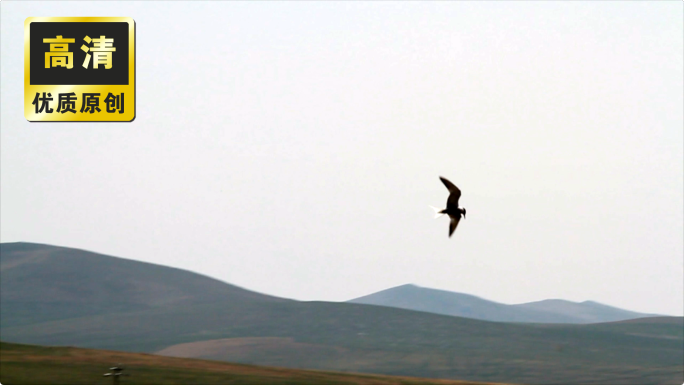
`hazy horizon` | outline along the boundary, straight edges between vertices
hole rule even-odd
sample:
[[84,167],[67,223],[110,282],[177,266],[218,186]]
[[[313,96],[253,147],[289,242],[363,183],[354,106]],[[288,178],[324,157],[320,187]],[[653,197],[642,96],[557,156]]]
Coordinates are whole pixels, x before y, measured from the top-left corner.
[[[684,5],[680,2],[118,2],[1,2],[0,241],[45,243],[190,270],[257,292],[300,300],[344,301],[404,284],[465,293],[511,305],[547,299],[589,300],[637,312],[684,316]],[[39,16],[128,16],[136,21],[136,119],[130,123],[28,123],[23,115],[24,19]],[[447,218],[434,219],[429,205],[443,207],[449,194],[438,178],[441,174],[461,188],[468,215],[449,239]]]

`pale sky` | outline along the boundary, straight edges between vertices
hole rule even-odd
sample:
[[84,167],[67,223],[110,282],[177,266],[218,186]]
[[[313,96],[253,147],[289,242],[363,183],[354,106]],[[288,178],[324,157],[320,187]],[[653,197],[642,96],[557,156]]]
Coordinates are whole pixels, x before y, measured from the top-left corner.
[[[191,2],[1,2],[0,241],[25,241],[65,246],[190,270],[261,293],[302,300],[343,301],[405,283],[471,294],[508,304],[555,298],[577,301],[592,300],[631,310],[680,316],[684,314],[684,31],[682,2]],[[131,123],[28,123],[23,114],[24,19],[38,16],[128,16],[136,21],[136,119]],[[448,193],[437,177],[443,174],[463,190],[461,205],[469,213],[449,240],[447,218],[434,219],[429,205],[444,207]]]

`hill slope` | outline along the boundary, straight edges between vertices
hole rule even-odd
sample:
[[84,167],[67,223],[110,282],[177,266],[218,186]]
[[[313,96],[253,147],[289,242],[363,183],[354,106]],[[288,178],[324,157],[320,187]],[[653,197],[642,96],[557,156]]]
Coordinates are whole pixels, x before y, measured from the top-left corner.
[[217,303],[244,304],[286,302],[290,301],[253,292],[198,274],[178,269],[103,255],[82,250],[31,243],[1,243],[0,248],[0,294],[2,326],[24,325],[82,316],[107,314],[125,311],[138,311],[199,304]]
[[[18,251],[4,252],[0,255],[2,294],[15,301],[14,307],[22,309],[22,299],[42,307],[43,321],[24,315],[31,322],[23,322],[0,300],[0,335],[4,341],[48,345],[65,345],[152,353],[159,351],[175,355],[187,355],[265,365],[496,382],[535,383],[679,383],[683,382],[684,339],[672,329],[684,328],[682,317],[672,317],[661,323],[627,323],[588,325],[552,325],[499,323],[393,308],[350,303],[301,302],[268,297],[187,272],[70,249],[43,247],[5,260]],[[89,263],[89,275],[111,270],[136,278],[126,287],[113,290],[105,279],[89,279],[82,265]],[[99,300],[113,301],[121,297],[119,290],[128,291],[120,309],[103,309]],[[203,291],[188,283],[195,281],[218,283],[213,294],[203,297]],[[50,257],[52,252],[66,253],[58,261],[80,258],[80,263],[58,263]],[[78,311],[70,313],[54,304],[78,304]],[[141,276],[137,270],[158,269]],[[31,279],[31,274],[41,274],[41,281]],[[159,279],[175,273],[174,279]],[[79,291],[74,281],[85,285]],[[166,288],[158,292],[156,284]],[[6,318],[16,321],[8,325]]]
[[651,317],[657,315],[633,312],[589,301],[578,303],[562,300],[550,300],[514,305],[507,305],[487,300],[471,295],[441,290],[420,287],[409,284],[392,288],[354,299],[347,302],[406,309],[499,322],[561,323],[592,323],[617,321],[645,317]]

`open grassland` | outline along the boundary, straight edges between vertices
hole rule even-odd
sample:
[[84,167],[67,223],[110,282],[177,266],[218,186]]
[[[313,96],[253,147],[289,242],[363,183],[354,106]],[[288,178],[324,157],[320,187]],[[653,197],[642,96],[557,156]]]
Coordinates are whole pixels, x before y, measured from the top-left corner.
[[361,384],[374,385],[397,384],[414,385],[423,384],[484,385],[484,383],[459,381],[329,372],[266,367],[204,360],[167,357],[145,354],[63,347],[51,347],[5,343],[0,343],[0,382],[4,385],[77,384],[104,385],[113,383],[111,378],[103,377],[103,373],[107,372],[109,367],[120,363],[130,375],[121,379],[121,385],[148,384],[162,385],[167,384],[343,384]]
[[430,350],[398,351],[390,349],[353,349],[297,342],[293,339],[268,337],[262,338],[249,337],[211,340],[177,345],[161,350],[158,354],[182,357],[195,357],[245,363],[256,363],[287,367],[302,367],[342,371],[368,372],[385,374],[458,379],[491,382],[510,382],[532,384],[631,384],[635,385],[656,384],[681,384],[684,378],[684,366],[672,357],[670,363],[645,365],[637,362],[654,351],[645,346],[643,350],[626,350],[616,357],[617,352],[608,350],[588,352],[595,356],[593,361],[583,358],[587,353],[570,344],[560,344],[547,352],[546,356],[537,358],[523,354],[506,358],[495,354],[455,354],[448,350]]
[[533,384],[678,384],[684,383],[684,342],[677,328],[682,329],[683,321],[680,316],[658,323],[622,323],[579,325],[519,324],[498,323],[367,305],[314,302],[304,303],[291,303],[226,305],[208,304],[76,318],[1,329],[5,341],[34,344],[70,346],[153,353],[167,349],[169,355],[269,366],[490,382],[507,382]]

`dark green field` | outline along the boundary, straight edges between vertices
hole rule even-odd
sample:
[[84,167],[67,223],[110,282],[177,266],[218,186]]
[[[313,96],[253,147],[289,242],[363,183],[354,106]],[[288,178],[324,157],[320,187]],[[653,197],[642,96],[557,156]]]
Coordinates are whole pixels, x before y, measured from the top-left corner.
[[122,377],[120,384],[153,384],[158,385],[185,384],[242,384],[246,385],[279,384],[364,384],[384,385],[395,384],[416,385],[421,384],[486,385],[482,383],[384,376],[274,368],[235,364],[203,360],[174,358],[143,354],[64,347],[51,347],[13,344],[0,342],[0,382],[4,385],[56,385],[61,384],[80,385],[112,384],[112,378],[102,376],[113,365],[120,363],[131,376]]

